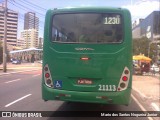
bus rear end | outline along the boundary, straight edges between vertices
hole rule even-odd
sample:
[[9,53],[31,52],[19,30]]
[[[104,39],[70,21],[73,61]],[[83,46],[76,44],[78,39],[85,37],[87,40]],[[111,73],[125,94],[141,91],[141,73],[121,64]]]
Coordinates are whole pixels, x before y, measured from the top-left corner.
[[63,9],[49,10],[46,15],[45,28],[44,35],[43,58],[42,95],[44,100],[60,100],[64,101],[85,102],[97,103],[112,104],[121,104],[128,105],[130,101],[132,77],[132,53],[131,26],[131,21],[130,14],[127,10],[123,9],[99,8],[72,8],[70,9]]

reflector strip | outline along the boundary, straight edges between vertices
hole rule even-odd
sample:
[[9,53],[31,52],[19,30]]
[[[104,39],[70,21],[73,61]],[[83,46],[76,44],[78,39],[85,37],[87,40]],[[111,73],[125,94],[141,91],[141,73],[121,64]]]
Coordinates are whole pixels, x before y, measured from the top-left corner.
[[87,57],[83,57],[79,59],[83,60],[89,60],[89,58]]

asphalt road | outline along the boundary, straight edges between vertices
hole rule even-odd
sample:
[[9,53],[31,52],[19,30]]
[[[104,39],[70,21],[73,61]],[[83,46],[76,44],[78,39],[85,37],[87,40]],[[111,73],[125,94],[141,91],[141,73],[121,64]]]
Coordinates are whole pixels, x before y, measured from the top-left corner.
[[[146,104],[142,104],[139,102],[137,102],[141,99],[138,95],[137,96],[133,90],[132,94],[132,101],[130,105],[129,106],[115,105],[102,105],[98,104],[78,103],[74,103],[59,101],[50,101],[44,102],[41,97],[41,71],[40,69],[38,70],[25,72],[3,75],[0,76],[0,111],[77,111],[82,111],[82,114],[85,114],[85,111],[141,111],[150,110]],[[114,119],[126,120],[130,119],[135,120],[139,119],[142,120],[150,120],[159,119],[156,117],[157,118],[147,117],[138,117],[140,118],[134,117],[109,117],[94,118],[88,117],[84,118],[72,117],[74,118],[62,117],[51,117],[47,117],[39,118],[36,119],[44,120],[42,119],[49,120],[53,120],[51,119],[58,120],[64,120],[69,119],[73,120],[78,119],[88,119],[92,120],[103,119],[111,119],[116,120]],[[21,118],[10,118],[11,120],[23,119]],[[0,118],[0,120],[8,120],[9,118],[4,118]],[[34,118],[23,118],[29,120]],[[50,116],[54,113],[51,112]]]

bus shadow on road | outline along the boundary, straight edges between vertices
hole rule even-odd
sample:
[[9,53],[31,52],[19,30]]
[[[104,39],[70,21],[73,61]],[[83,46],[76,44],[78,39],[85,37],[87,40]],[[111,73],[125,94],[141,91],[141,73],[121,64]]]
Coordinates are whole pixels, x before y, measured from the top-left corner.
[[[101,104],[89,103],[73,102],[65,102],[55,111],[60,111],[62,115],[62,117],[54,117],[55,115],[54,110],[53,113],[48,120],[54,120],[52,119],[61,120],[67,120],[65,119],[70,120],[83,120],[81,119],[86,120],[86,119],[89,120],[97,120],[101,119],[100,120],[104,119],[105,120],[107,119],[114,120],[118,119],[119,120],[119,118],[113,117],[99,117],[101,116],[96,117],[92,117],[92,114],[96,113],[94,112],[99,112],[103,111],[107,112],[112,111],[119,111],[121,110],[121,106],[115,105]],[[91,117],[83,117],[79,116],[78,117],[74,114],[72,118],[72,116],[70,117],[64,117],[63,114],[65,114],[65,115],[69,113],[70,114],[69,112],[74,113],[78,112],[78,115],[81,114],[91,114]]]
[[93,103],[89,103],[75,102],[65,102],[56,110],[59,111],[116,111],[114,110],[119,111],[119,107],[115,105],[100,104]]
[[[100,114],[104,112],[104,113],[108,113],[126,111],[141,111],[141,108],[137,109],[138,107],[133,99],[132,101],[131,99],[131,104],[129,106],[121,105],[103,104],[88,103],[74,102],[65,102],[60,105],[57,109],[52,112],[47,120],[80,120],[113,120],[136,120],[139,118],[135,117],[117,117],[103,116],[103,118]],[[59,111],[58,112],[60,111],[60,113],[58,117],[55,116],[55,112]],[[140,120],[145,120],[148,118],[144,117],[141,117]],[[90,114],[87,117],[83,116],[83,114]],[[97,113],[95,112],[100,113],[98,117],[98,114],[96,117],[94,114],[95,114]],[[68,118],[67,114],[70,114]],[[73,111],[73,116],[72,116],[71,112],[72,113]],[[78,113],[78,114],[76,113],[77,111]],[[82,113],[82,117],[81,115]],[[93,113],[93,116],[92,115]]]

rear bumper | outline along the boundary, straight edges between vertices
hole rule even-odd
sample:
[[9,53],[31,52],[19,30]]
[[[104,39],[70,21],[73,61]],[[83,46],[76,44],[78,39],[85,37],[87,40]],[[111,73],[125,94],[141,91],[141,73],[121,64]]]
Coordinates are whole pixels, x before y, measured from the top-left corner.
[[131,97],[131,88],[127,89],[123,91],[117,92],[86,92],[72,91],[60,90],[49,88],[46,85],[42,84],[42,98],[45,100],[57,100],[66,101],[81,102],[96,103],[109,104],[113,104],[128,105],[130,103]]

